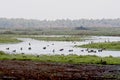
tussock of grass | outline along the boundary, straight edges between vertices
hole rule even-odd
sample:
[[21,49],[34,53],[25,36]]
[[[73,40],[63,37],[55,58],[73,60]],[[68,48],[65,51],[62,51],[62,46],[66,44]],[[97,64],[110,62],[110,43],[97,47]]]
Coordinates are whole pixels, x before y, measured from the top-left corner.
[[120,50],[120,42],[106,42],[104,43],[95,43],[89,44],[78,46],[79,47],[92,48],[96,48],[101,49],[99,48],[104,48],[108,50]]
[[88,55],[84,56],[80,56],[72,54],[66,56],[62,55],[32,55],[18,54],[7,54],[3,52],[0,52],[0,60],[17,60],[28,61],[32,61],[47,62],[51,62],[60,63],[64,63],[79,64],[120,64],[120,58],[118,57],[111,57],[113,56],[107,57],[99,57],[94,55],[92,56]]

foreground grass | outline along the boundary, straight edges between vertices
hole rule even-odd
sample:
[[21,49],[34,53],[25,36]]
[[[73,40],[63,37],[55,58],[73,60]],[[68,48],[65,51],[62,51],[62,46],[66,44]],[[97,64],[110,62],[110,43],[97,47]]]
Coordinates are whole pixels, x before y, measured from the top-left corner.
[[64,63],[79,64],[120,64],[120,58],[118,57],[111,57],[113,56],[105,57],[99,57],[94,55],[92,56],[88,55],[84,56],[73,55],[73,54],[65,56],[63,55],[32,55],[18,54],[7,54],[3,52],[0,52],[0,60],[17,60],[28,61],[32,61],[47,62],[51,62],[60,63]]
[[99,48],[104,48],[108,50],[120,50],[120,42],[105,42],[103,43],[93,43],[79,46],[76,47],[78,47],[91,48],[96,48],[101,49]]

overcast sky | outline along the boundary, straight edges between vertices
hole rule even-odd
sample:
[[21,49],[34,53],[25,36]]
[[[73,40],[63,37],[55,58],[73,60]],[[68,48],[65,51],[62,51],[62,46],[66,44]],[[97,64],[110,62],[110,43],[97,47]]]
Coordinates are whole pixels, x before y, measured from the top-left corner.
[[34,19],[38,19],[42,20],[47,19],[47,20],[64,19],[83,19],[81,18],[90,19],[95,19],[110,18],[114,19],[115,18],[120,18],[120,0],[0,0],[0,17],[11,18],[19,18]]

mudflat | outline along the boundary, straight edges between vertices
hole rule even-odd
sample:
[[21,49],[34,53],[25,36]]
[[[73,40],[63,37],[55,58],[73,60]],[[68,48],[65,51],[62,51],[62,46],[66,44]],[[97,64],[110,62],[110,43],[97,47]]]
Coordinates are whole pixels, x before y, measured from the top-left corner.
[[42,62],[30,61],[26,61],[10,60],[1,60],[0,63],[0,80],[31,80],[102,80],[100,79],[107,80],[120,80],[120,65],[106,65],[90,64],[70,64],[56,63],[52,63],[46,62],[48,63]]

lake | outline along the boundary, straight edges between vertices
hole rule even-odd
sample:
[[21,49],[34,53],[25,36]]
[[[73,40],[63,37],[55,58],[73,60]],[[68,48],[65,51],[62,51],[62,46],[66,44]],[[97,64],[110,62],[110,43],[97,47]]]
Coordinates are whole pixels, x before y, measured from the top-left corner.
[[86,51],[86,48],[77,48],[73,46],[77,45],[81,45],[86,44],[93,42],[101,42],[110,41],[108,42],[116,41],[120,41],[120,37],[106,36],[93,36],[83,41],[68,42],[64,41],[40,41],[29,38],[18,38],[18,39],[23,41],[24,42],[13,44],[0,44],[0,50],[6,52],[10,54],[18,54],[16,53],[20,54],[19,53],[31,54],[38,55],[47,54],[51,55],[62,54],[66,55],[70,54],[85,55],[95,55],[104,57],[106,56],[110,56],[110,55],[114,57],[120,57],[120,51],[109,51],[105,50],[101,52],[100,51],[99,53],[97,49],[92,49],[97,52],[92,52],[88,53],[90,52]]

